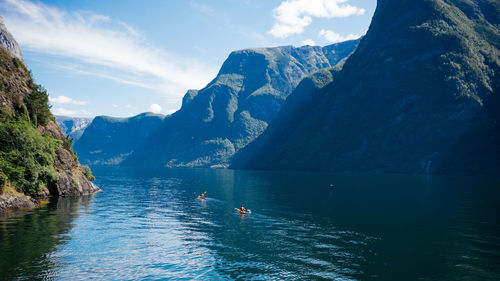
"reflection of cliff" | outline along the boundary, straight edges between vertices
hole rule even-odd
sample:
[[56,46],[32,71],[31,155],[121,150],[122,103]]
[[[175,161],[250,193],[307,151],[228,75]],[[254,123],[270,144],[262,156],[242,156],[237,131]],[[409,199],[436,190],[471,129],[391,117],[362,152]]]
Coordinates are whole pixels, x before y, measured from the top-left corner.
[[23,277],[23,280],[46,280],[54,277],[53,275],[58,266],[57,261],[51,255],[64,240],[60,236],[69,232],[72,226],[72,222],[79,216],[78,209],[82,206],[88,207],[91,202],[92,198],[87,196],[78,198],[62,198],[56,199],[48,205],[39,209],[18,211],[4,214],[0,214],[0,280],[13,280]]

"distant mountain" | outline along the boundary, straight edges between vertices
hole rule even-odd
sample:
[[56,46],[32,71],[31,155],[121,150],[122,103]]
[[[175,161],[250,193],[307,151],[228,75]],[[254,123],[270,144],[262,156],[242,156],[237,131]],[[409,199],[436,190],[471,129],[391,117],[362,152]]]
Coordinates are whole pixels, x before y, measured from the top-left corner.
[[64,135],[69,135],[73,140],[73,144],[77,142],[87,127],[92,122],[93,118],[72,117],[62,116],[55,116],[57,124],[60,126]]
[[350,54],[356,47],[360,40],[353,40],[324,47],[310,46],[295,48],[291,46],[271,48],[249,49],[232,52],[222,66],[216,78],[201,90],[190,90],[184,97],[181,109],[165,119],[159,132],[151,137],[124,162],[127,165],[149,165],[173,167],[227,167],[235,153],[251,142],[263,132],[279,111],[285,100],[302,78],[320,69],[332,67]]
[[12,35],[7,29],[5,25],[3,19],[3,17],[0,13],[0,46],[3,46],[10,54],[12,56],[18,59],[24,63],[25,63],[20,49],[17,43],[17,42]]
[[85,130],[83,134],[78,141],[74,144],[74,148],[78,155],[81,163],[95,165],[118,165],[150,136],[154,132],[158,131],[165,116],[160,114],[148,113],[143,113],[136,116],[125,118],[117,118],[105,116],[99,116],[95,117]]
[[[306,81],[292,93],[280,114],[259,139],[236,156],[233,167],[253,169],[291,169],[420,173],[447,172],[500,174],[499,125],[498,126],[500,66],[500,2],[492,0],[421,0],[415,1],[379,0],[370,28],[354,53],[348,58],[340,72],[327,75],[331,82],[315,86]],[[309,97],[309,108],[292,101]]]

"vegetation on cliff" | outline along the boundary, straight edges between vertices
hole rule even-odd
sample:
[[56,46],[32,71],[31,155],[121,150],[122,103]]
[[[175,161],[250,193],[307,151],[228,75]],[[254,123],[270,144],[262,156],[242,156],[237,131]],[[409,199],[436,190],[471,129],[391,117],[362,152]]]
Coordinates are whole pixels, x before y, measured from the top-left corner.
[[[61,135],[55,134],[51,131],[55,120],[51,113],[46,90],[41,86],[35,83],[30,73],[22,61],[17,58],[13,58],[4,48],[0,46],[0,186],[3,191],[8,188],[13,188],[18,192],[35,196],[40,195],[47,195],[53,191],[57,196],[59,174],[65,170],[68,163],[73,167],[79,167],[76,155],[72,150],[70,140]],[[81,171],[88,180],[93,179],[90,169],[81,167]],[[60,159],[62,155],[69,155],[69,160]],[[56,126],[56,130],[60,134],[60,129]]]
[[[56,155],[56,149],[61,145],[61,141],[43,135],[35,128],[39,125],[44,126],[53,118],[50,112],[47,92],[39,85],[34,82],[24,64],[17,58],[13,58],[5,50],[1,49],[0,54],[0,94],[4,100],[0,108],[0,172],[1,184],[4,185],[10,182],[21,192],[29,194],[35,194],[55,183],[58,174],[53,166]],[[13,101],[8,105],[7,100]],[[19,95],[23,92],[28,95]]]
[[5,122],[0,122],[0,176],[4,175],[19,191],[28,194],[35,194],[43,189],[55,184],[57,177],[57,172],[54,167],[54,160],[56,156],[56,150],[60,145],[60,141],[47,136],[43,136],[29,123],[25,121],[14,120],[10,120]]

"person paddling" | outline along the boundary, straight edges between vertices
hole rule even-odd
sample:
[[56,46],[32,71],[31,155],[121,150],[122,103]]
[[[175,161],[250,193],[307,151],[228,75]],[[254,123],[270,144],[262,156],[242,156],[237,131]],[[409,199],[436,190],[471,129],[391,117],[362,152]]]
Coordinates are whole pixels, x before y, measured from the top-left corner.
[[205,192],[198,196],[198,198],[203,199],[205,199],[205,194],[207,193],[205,190]]
[[241,212],[245,212],[246,210],[242,204],[241,206],[238,210]]

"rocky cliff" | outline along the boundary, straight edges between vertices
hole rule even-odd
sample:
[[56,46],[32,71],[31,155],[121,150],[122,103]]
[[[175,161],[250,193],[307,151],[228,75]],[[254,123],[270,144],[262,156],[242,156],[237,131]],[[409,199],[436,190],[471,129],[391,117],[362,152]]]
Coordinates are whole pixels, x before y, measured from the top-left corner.
[[323,47],[316,47],[307,46],[296,48],[290,46],[284,47],[240,50],[231,53],[222,66],[216,78],[201,90],[191,90],[185,95],[181,109],[165,119],[159,132],[151,137],[124,162],[127,165],[149,165],[173,167],[227,167],[235,153],[250,143],[262,133],[280,110],[282,105],[290,93],[305,76],[321,69],[333,66],[346,57],[357,47],[358,39]]
[[39,85],[34,82],[22,59],[16,56],[16,50],[7,49],[3,46],[17,46],[11,35],[7,33],[3,24],[0,37],[10,42],[3,42],[0,48],[0,211],[17,207],[32,207],[36,202],[33,197],[84,195],[96,192],[100,189],[91,182],[92,176],[88,167],[82,167],[70,146],[69,140],[65,138],[49,110],[47,92]]
[[298,89],[290,96],[310,95],[316,110],[304,113],[296,109],[293,104],[285,105],[281,112],[280,122],[273,123],[261,137],[260,145],[254,147],[250,146],[237,157],[234,167],[257,169],[298,169],[317,170],[428,173],[442,171],[451,172],[485,172],[498,175],[500,171],[497,122],[500,61],[500,5],[498,1],[484,0],[420,0],[414,1],[380,0],[368,32],[340,71],[330,83],[318,89]]
[[5,25],[3,19],[3,17],[0,13],[0,45],[4,47],[10,54],[12,56],[18,59],[24,63],[25,63],[20,49],[17,43],[17,42],[12,35],[7,29]]

